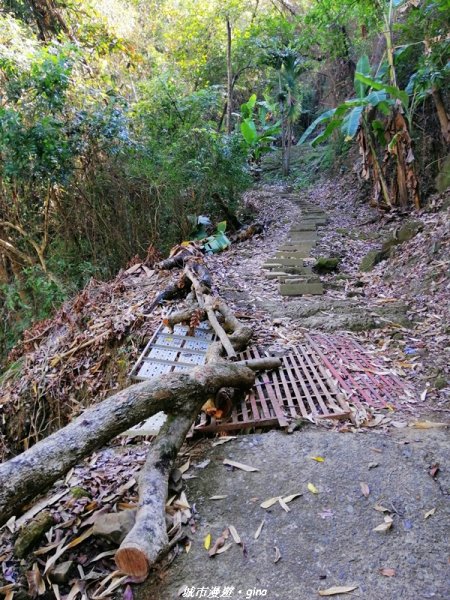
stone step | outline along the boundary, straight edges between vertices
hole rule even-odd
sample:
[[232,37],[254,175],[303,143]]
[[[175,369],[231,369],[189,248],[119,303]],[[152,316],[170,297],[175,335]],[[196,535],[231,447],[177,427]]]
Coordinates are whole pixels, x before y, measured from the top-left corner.
[[310,257],[310,251],[306,249],[302,250],[298,250],[294,252],[290,251],[283,251],[275,253],[274,258],[277,262],[281,261],[285,259],[294,259],[301,262],[303,265],[303,260]]
[[284,258],[276,259],[276,262],[272,263],[275,266],[282,269],[286,267],[294,267],[299,268],[303,267],[303,261],[304,257],[299,257],[297,258]]
[[316,242],[318,238],[317,232],[315,231],[295,231],[293,232],[292,229],[290,233],[294,233],[299,238],[305,241],[306,242]]
[[306,232],[316,232],[317,227],[315,223],[309,223],[305,224],[300,223],[292,225],[291,230],[291,231]]
[[321,282],[312,282],[300,281],[295,283],[290,281],[286,283],[280,283],[279,290],[281,295],[286,296],[316,295],[320,295],[323,294],[324,289]]
[[300,247],[301,249],[309,247],[310,251],[316,244],[316,242],[311,240],[304,240],[301,232],[291,232],[283,245],[296,246]]
[[286,267],[284,271],[278,267],[278,269],[267,272],[265,274],[266,279],[271,280],[277,279],[279,281],[285,281],[289,280],[302,281],[307,280],[314,275],[311,269],[306,267],[303,270],[295,268],[293,270],[298,272],[288,272],[289,267]]

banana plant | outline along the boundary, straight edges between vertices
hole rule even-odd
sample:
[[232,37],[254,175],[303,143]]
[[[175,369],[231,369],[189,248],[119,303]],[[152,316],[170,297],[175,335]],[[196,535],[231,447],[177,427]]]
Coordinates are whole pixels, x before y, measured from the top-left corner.
[[345,101],[337,107],[324,112],[308,127],[299,140],[299,144],[304,143],[311,135],[319,125],[326,124],[325,130],[315,137],[310,143],[314,146],[326,140],[338,127],[345,135],[345,141],[353,140],[362,124],[365,111],[375,108],[385,115],[389,114],[391,107],[399,100],[404,107],[408,108],[409,98],[407,92],[383,82],[370,76],[371,69],[368,57],[364,55],[358,60],[354,81],[354,86],[356,97]]
[[[405,205],[410,197],[416,206],[420,205],[416,183],[409,191],[405,186],[405,181],[416,182],[411,163],[414,159],[411,148],[411,142],[406,121],[403,115],[408,111],[409,97],[407,92],[390,83],[383,82],[380,77],[389,69],[379,68],[376,78],[371,76],[371,69],[368,57],[364,55],[358,61],[354,79],[354,86],[356,97],[345,101],[337,107],[323,113],[308,127],[299,140],[299,144],[303,144],[320,125],[325,125],[325,129],[311,141],[314,146],[328,139],[335,130],[339,129],[345,134],[345,142],[357,138],[363,159],[362,176],[367,179],[372,178],[374,186],[374,199],[378,204],[381,198],[383,203],[389,207],[399,204]],[[388,184],[386,176],[388,171],[387,164],[391,158],[396,162],[396,180]],[[382,163],[378,156],[377,147],[381,147],[384,154]],[[382,117],[377,119],[377,112]],[[388,118],[383,121],[383,116]]]
[[[269,152],[276,137],[280,132],[280,122],[268,125],[267,122],[269,115],[269,108],[266,101],[257,103],[257,97],[254,93],[245,104],[241,104],[241,119],[240,128],[243,139],[251,151],[252,158],[257,164],[263,154]],[[255,120],[254,112],[256,105],[258,108],[257,114],[258,124]]]

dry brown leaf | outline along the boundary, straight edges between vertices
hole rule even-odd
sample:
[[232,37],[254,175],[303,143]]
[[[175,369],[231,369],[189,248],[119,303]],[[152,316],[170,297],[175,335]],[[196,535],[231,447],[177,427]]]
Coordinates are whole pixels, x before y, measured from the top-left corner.
[[380,532],[385,532],[389,530],[392,526],[393,521],[392,517],[388,516],[384,516],[384,522],[373,529],[373,531]]
[[302,493],[295,493],[290,495],[289,495],[282,498],[283,500],[286,504],[303,495]]
[[247,472],[255,472],[260,470],[257,468],[234,461],[230,459],[224,459],[223,464],[226,465],[231,466],[238,469],[243,470]]
[[436,509],[435,507],[425,513],[424,515],[424,519],[426,519],[434,515],[436,511]]
[[449,426],[449,424],[448,423],[440,422],[434,422],[427,420],[423,421],[418,421],[410,424],[409,427],[417,429],[424,429],[441,428],[445,428]]
[[218,440],[212,443],[213,448],[214,447],[217,446],[222,445],[235,439],[237,439],[237,436],[225,436],[223,437],[222,437]]
[[183,474],[187,472],[190,467],[190,457],[183,465],[179,467],[179,471]]
[[223,553],[230,549],[233,545],[232,543],[228,543],[223,546],[216,551],[216,555]]
[[379,573],[387,577],[394,577],[396,574],[396,570],[392,568],[385,567],[380,569],[379,568]]
[[360,482],[361,491],[363,495],[367,498],[368,497],[370,493],[370,489],[367,483],[364,482]]
[[286,512],[290,512],[290,509],[281,497],[278,500],[278,501],[280,505],[283,509]]
[[233,539],[236,544],[241,544],[241,539],[236,529],[233,525],[229,525],[228,529]]
[[227,527],[222,534],[216,541],[212,547],[210,548],[208,553],[210,557],[212,557],[219,553],[219,549],[223,547],[225,543],[226,539],[228,539],[229,535],[229,531]]
[[42,595],[46,593],[46,586],[39,569],[37,563],[34,563],[32,569],[26,573],[27,580],[29,592],[30,597],[35,598]]
[[261,533],[265,523],[265,520],[262,520],[262,521],[254,535],[254,539],[257,540],[259,537]]
[[260,507],[267,509],[277,503],[280,497],[278,496],[279,497],[274,497],[267,500],[266,500],[260,504]]
[[276,546],[274,547],[275,553],[274,563],[277,563],[282,557],[281,553],[278,547]]
[[373,508],[377,511],[380,512],[384,513],[385,512],[391,512],[390,509],[387,508],[379,504],[375,504]]
[[93,526],[88,529],[82,534],[70,542],[65,548],[65,550],[72,548],[78,545],[84,541],[92,535],[94,527]]
[[360,586],[333,586],[333,587],[323,590],[319,590],[318,592],[320,596],[330,596],[339,594],[343,594],[351,592],[357,589]]

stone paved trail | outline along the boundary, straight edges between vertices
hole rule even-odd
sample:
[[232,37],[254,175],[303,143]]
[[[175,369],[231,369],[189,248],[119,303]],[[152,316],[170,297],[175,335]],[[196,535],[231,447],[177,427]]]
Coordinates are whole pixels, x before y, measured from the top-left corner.
[[318,238],[317,227],[326,223],[326,216],[323,211],[306,202],[298,200],[296,204],[300,207],[300,214],[298,220],[294,222],[284,243],[274,255],[266,261],[263,267],[268,270],[267,278],[279,280],[279,291],[282,296],[322,295],[324,289],[320,279],[314,275],[308,260],[311,250],[315,245]]

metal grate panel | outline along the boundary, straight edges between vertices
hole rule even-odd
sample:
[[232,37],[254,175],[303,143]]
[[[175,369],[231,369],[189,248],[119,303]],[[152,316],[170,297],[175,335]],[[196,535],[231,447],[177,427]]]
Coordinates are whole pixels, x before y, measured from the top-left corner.
[[[347,418],[350,414],[350,408],[338,387],[321,363],[319,358],[312,348],[303,344],[282,357],[282,368],[259,374],[253,387],[239,406],[235,406],[229,418],[221,420],[208,419],[205,415],[201,415],[200,422],[196,427],[196,431],[206,431],[235,430],[255,426],[259,427],[268,426],[286,427],[291,421],[300,418],[314,419],[321,418]],[[258,348],[254,347],[239,355],[241,360],[261,358],[261,354]]]
[[203,322],[194,329],[194,336],[190,336],[188,327],[180,324],[175,326],[172,334],[167,326],[161,324],[146,346],[130,373],[131,378],[140,381],[152,378],[159,375],[172,372],[189,371],[194,367],[205,363],[208,347],[215,339],[215,335],[207,322]]

